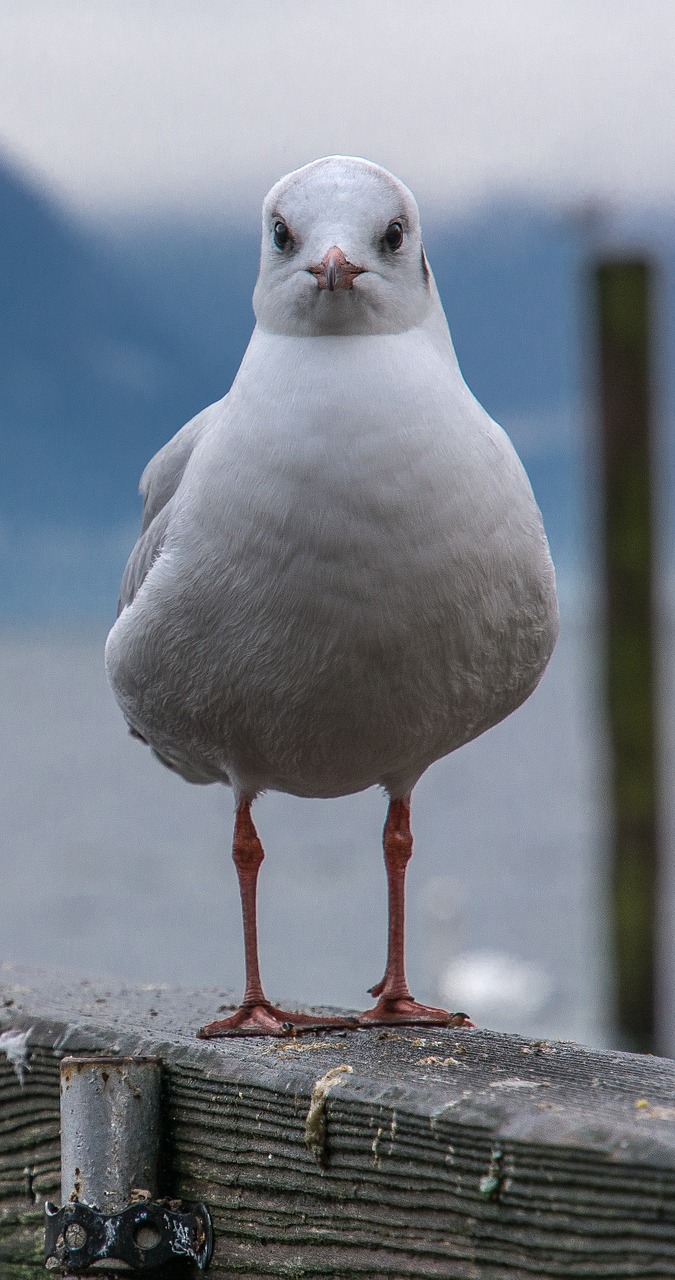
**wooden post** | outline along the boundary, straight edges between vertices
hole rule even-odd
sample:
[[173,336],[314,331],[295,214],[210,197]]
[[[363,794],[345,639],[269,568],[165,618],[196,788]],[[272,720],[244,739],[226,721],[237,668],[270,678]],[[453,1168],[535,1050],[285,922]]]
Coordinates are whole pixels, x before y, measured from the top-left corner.
[[612,899],[618,1030],[626,1047],[650,1052],[654,1046],[655,897],[658,860],[657,852],[656,751],[653,628],[652,622],[651,341],[652,269],[645,260],[602,261],[594,267],[594,292],[598,325],[601,452],[604,484],[605,670],[611,758],[610,762],[613,812]]

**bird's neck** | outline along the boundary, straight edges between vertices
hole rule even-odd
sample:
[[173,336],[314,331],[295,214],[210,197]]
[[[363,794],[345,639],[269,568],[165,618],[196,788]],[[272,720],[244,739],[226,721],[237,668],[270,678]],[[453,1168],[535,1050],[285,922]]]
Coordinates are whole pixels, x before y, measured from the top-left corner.
[[256,384],[264,372],[264,384],[299,388],[307,383],[313,385],[328,380],[337,386],[340,382],[347,388],[364,370],[371,384],[374,376],[390,387],[397,382],[397,375],[414,363],[423,366],[440,361],[446,372],[462,380],[444,313],[440,305],[429,313],[421,325],[399,333],[363,335],[327,335],[305,336],[270,333],[258,324],[254,330],[232,390],[243,391]]

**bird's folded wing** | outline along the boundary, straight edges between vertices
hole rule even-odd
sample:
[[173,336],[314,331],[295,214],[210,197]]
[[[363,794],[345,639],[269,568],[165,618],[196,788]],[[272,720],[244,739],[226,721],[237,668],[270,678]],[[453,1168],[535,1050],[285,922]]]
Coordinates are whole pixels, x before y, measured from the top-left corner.
[[133,549],[123,573],[118,604],[118,616],[126,606],[130,605],[153,564],[161,552],[166,531],[171,517],[172,504],[170,500],[158,513],[147,528],[142,532]]
[[130,556],[123,575],[118,604],[118,616],[127,605],[131,604],[136,594],[161,551],[171,516],[174,496],[180,484],[192,452],[205,430],[213,423],[221,403],[208,407],[182,427],[176,434],[149,462],[141,476],[140,489],[144,502],[140,535]]
[[179,485],[190,457],[199,438],[212,419],[209,410],[205,410],[183,426],[169,442],[150,460],[141,477],[140,489],[144,502],[141,530],[142,535],[174,495]]

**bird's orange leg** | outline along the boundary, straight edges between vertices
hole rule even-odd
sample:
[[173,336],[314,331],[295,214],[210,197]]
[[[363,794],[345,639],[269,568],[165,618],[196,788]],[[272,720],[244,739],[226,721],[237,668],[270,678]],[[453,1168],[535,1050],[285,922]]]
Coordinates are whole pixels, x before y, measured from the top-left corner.
[[257,879],[264,852],[250,813],[250,800],[243,800],[237,805],[233,844],[233,859],[238,873],[243,919],[246,981],[244,997],[240,1008],[230,1017],[210,1023],[200,1029],[198,1035],[202,1038],[214,1038],[224,1036],[284,1036],[300,1031],[320,1030],[325,1027],[356,1027],[354,1019],[305,1014],[281,1010],[265,998],[260,978],[257,939]]
[[383,835],[384,854],[388,884],[388,952],[384,978],[371,989],[371,994],[379,998],[374,1008],[359,1015],[359,1026],[396,1024],[413,1025],[474,1026],[467,1015],[420,1004],[411,997],[405,976],[404,935],[405,872],[412,852],[413,841],[410,826],[410,805],[402,799],[391,799]]

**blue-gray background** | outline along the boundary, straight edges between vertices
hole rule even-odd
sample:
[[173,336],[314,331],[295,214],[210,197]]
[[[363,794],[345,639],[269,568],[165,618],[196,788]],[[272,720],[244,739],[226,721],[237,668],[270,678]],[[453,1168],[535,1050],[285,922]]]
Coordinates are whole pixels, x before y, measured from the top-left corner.
[[[483,20],[468,25],[460,3],[421,3],[424,31],[407,32],[403,4],[291,4],[246,7],[167,4],[161,24],[149,2],[110,15],[101,4],[31,2],[0,14],[0,246],[0,704],[2,708],[0,956],[137,979],[238,988],[242,972],[236,881],[228,858],[231,799],[222,789],[192,789],[157,766],[125,730],[103,678],[102,647],[138,518],[137,480],[147,459],[185,420],[228,388],[250,335],[258,246],[258,206],[268,184],[288,168],[331,150],[367,154],[399,172],[420,195],[426,243],[466,379],[486,407],[508,429],[527,465],[546,523],[559,575],[563,612],[562,638],[541,689],[511,720],[430,771],[415,792],[416,853],[410,872],[409,972],[417,994],[463,1006],[490,1025],[604,1043],[613,1041],[610,955],[605,925],[606,765],[597,625],[602,612],[595,551],[598,503],[593,426],[593,343],[586,280],[597,252],[648,251],[659,265],[658,561],[665,847],[672,845],[669,803],[671,500],[674,463],[670,353],[675,309],[672,145],[653,122],[675,66],[672,10],[652,2],[652,29],[622,4],[600,22],[600,5],[542,6],[548,26],[525,3],[480,5]],[[384,960],[384,887],[379,845],[384,799],[374,792],[345,801],[313,803],[270,795],[256,811],[268,855],[261,879],[261,951],[270,993],[291,999],[361,1005]],[[662,885],[662,1049],[674,1048],[669,878]],[[322,79],[307,53],[318,48],[329,58]]]

